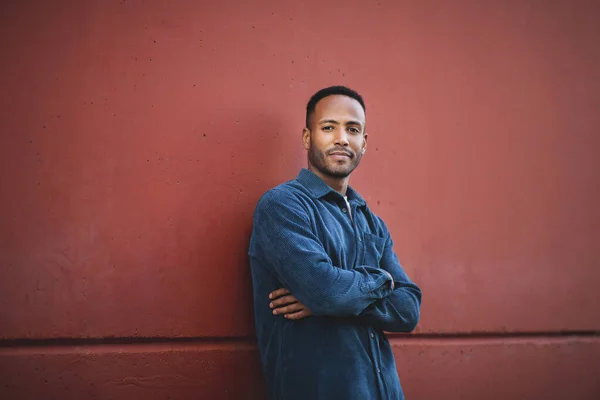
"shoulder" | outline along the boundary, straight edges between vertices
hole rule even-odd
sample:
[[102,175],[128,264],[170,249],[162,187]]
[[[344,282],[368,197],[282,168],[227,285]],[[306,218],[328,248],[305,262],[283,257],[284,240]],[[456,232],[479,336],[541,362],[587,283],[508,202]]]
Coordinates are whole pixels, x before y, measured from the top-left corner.
[[257,212],[264,211],[271,211],[279,209],[285,209],[302,207],[306,202],[307,195],[304,191],[302,186],[297,181],[293,180],[281,184],[265,192],[258,201],[256,209]]

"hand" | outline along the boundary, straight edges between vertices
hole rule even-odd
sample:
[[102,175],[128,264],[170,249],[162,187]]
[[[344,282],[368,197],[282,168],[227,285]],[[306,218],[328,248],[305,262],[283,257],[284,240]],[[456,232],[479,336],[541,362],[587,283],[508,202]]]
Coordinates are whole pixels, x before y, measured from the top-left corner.
[[273,311],[273,315],[283,315],[285,318],[295,320],[301,319],[312,315],[312,312],[295,298],[286,288],[281,288],[274,291],[269,294],[269,299],[271,299],[270,307]]

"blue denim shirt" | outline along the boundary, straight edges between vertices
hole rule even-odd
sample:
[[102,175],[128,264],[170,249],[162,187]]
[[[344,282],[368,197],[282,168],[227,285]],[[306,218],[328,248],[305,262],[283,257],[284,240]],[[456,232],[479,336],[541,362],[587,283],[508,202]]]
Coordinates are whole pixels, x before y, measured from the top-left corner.
[[[291,400],[343,399],[347,400],[404,399],[390,345],[383,331],[408,332],[415,328],[420,314],[421,291],[405,274],[394,252],[391,238],[385,223],[371,212],[359,194],[349,187],[347,195],[351,209],[349,214],[344,198],[313,173],[303,168],[295,180],[280,185],[265,193],[256,207],[249,253],[254,292],[255,320],[258,342],[269,398]],[[282,287],[287,288],[297,299],[311,310],[313,315],[300,320],[290,320],[272,314],[269,304],[268,293]]]

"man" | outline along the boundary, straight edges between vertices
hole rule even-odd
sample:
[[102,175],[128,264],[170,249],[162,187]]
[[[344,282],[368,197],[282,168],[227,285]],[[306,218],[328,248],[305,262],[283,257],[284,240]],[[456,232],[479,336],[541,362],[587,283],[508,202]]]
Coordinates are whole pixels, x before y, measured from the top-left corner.
[[354,91],[341,85],[319,90],[308,102],[302,139],[304,147],[308,152],[308,169],[303,169],[295,180],[280,185],[268,191],[260,200],[255,211],[253,229],[249,252],[254,291],[256,330],[269,398],[290,400],[343,399],[404,399],[392,351],[383,331],[410,332],[416,327],[420,313],[421,291],[405,274],[393,250],[390,235],[384,222],[372,213],[361,196],[348,185],[351,173],[358,165],[367,147],[366,116],[363,98]]

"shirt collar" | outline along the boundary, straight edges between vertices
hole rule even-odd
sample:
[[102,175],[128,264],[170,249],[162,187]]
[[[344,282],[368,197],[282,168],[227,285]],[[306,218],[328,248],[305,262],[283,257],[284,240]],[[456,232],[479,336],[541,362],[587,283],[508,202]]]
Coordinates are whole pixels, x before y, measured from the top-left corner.
[[[336,193],[341,196],[341,195],[325,183],[322,179],[312,172],[307,169],[303,168],[299,173],[296,179],[298,182],[308,189],[311,194],[316,198],[321,198],[331,192]],[[346,194],[348,198],[349,202],[356,202],[360,206],[366,205],[364,200],[355,190],[348,186]]]

